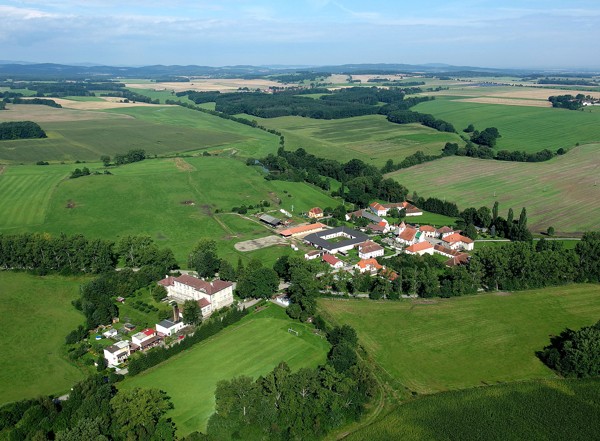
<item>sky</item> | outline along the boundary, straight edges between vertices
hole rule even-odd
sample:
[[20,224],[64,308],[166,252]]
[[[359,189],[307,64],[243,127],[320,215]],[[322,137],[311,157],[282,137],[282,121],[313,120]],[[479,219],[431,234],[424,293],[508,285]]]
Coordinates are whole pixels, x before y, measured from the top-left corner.
[[166,64],[222,66],[231,65],[333,65],[355,63],[404,63],[409,64],[442,63],[455,65],[506,68],[600,68],[600,1],[596,0],[420,0],[87,0],[0,0],[0,60],[60,63],[90,63],[131,66]]

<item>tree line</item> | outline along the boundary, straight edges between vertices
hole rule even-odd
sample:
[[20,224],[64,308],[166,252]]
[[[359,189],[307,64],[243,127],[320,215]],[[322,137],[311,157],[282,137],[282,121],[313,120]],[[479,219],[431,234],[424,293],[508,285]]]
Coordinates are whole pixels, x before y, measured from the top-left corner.
[[12,98],[12,103],[15,104],[45,105],[51,107],[58,108],[62,108],[62,105],[50,99],[36,98],[30,98],[24,99],[17,97]]
[[588,100],[591,101],[596,101],[590,95],[578,94],[575,96],[568,94],[565,95],[551,96],[547,99],[549,100],[554,108],[562,108],[570,110],[580,110],[583,106],[584,101]]
[[45,132],[37,123],[30,121],[16,121],[14,122],[6,122],[0,123],[0,140],[32,139],[41,138],[46,138],[47,136]]

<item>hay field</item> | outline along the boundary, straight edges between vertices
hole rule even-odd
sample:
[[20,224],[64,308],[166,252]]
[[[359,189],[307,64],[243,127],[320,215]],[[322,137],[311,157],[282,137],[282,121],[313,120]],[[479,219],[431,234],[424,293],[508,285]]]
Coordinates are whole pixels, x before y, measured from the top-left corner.
[[101,110],[117,108],[140,107],[156,107],[161,105],[139,102],[122,102],[124,98],[114,97],[97,97],[96,99],[84,100],[78,99],[56,98],[50,98],[64,108],[79,110]]
[[187,82],[154,82],[150,83],[146,82],[132,82],[126,83],[126,87],[133,89],[147,89],[159,91],[164,90],[178,92],[187,90],[202,91],[216,91],[227,92],[236,91],[240,88],[248,87],[250,89],[266,89],[270,87],[285,87],[282,83],[265,79],[243,79],[239,78],[235,79],[216,79],[194,78]]
[[460,99],[455,101],[464,102],[501,105],[518,106],[543,107],[552,107],[552,104],[548,101],[529,99],[510,98],[487,96],[489,97],[480,97]]
[[600,315],[600,284],[575,285],[511,293],[507,296],[490,293],[449,299],[390,301],[319,299],[319,307],[332,316],[337,323],[348,323],[356,329],[360,342],[375,361],[389,376],[392,387],[402,391],[406,389],[422,394],[513,381],[557,378],[536,356],[534,352],[549,344],[549,336],[558,334],[568,327],[575,329],[595,323]]
[[513,99],[538,100],[547,101],[550,96],[563,95],[569,94],[574,95],[581,93],[600,98],[600,92],[571,89],[556,89],[537,86],[520,87],[508,86],[474,86],[467,83],[452,84],[450,89],[433,92],[424,93],[425,95],[442,96],[450,96],[487,97]]
[[510,207],[518,214],[523,206],[527,208],[529,226],[532,231],[545,231],[548,226],[554,226],[557,232],[570,233],[600,229],[600,162],[600,144],[592,144],[575,148],[566,154],[541,163],[525,163],[485,160],[463,157],[449,157],[396,172],[388,175],[424,197],[433,196],[454,201],[462,208],[486,206],[491,207],[495,201],[499,201],[501,215],[505,217]]

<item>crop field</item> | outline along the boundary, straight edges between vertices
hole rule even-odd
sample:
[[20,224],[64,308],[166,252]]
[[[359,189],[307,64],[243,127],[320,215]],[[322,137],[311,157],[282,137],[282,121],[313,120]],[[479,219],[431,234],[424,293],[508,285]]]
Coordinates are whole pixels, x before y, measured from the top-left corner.
[[0,162],[35,162],[39,160],[58,161],[70,161],[74,160],[97,161],[101,155],[123,153],[134,148],[144,149],[149,155],[155,155],[228,149],[242,152],[247,156],[259,156],[276,150],[278,143],[276,136],[248,126],[177,106],[152,106],[123,108],[100,111],[57,109],[46,106],[26,105],[11,105],[11,110],[0,113],[0,121],[11,120],[32,120],[40,124],[49,136],[45,139],[0,141]]
[[[273,214],[282,216],[276,209],[282,208],[295,213],[306,211],[315,205],[324,207],[337,205],[339,202],[305,183],[266,181],[260,171],[235,159],[220,157],[196,157],[186,159],[166,159],[150,160],[111,169],[112,175],[94,175],[76,179],[64,179],[75,166],[71,165],[27,166],[8,166],[0,176],[0,191],[9,196],[0,200],[0,208],[4,209],[0,218],[0,232],[34,231],[55,234],[65,233],[69,234],[82,233],[89,237],[97,237],[116,240],[125,235],[150,235],[159,245],[171,247],[181,264],[185,265],[188,254],[200,238],[216,239],[222,257],[228,258],[234,265],[240,255],[244,258],[259,257],[269,266],[286,247],[275,247],[244,253],[234,250],[234,243],[273,234],[254,217],[227,213],[214,214],[216,209],[230,211],[233,206],[253,205],[263,200],[270,201]],[[99,164],[87,164],[90,168],[102,170]]]
[[388,122],[384,115],[373,115],[333,120],[314,119],[296,116],[291,116],[265,119],[244,115],[248,118],[257,120],[263,126],[281,131],[285,137],[287,149],[291,150],[301,147],[310,153],[329,159],[335,159],[343,162],[356,158],[382,167],[389,158],[397,162],[419,150],[427,154],[439,154],[446,142],[463,142],[457,135],[439,132],[417,124],[401,125]]
[[3,320],[2,345],[0,345],[0,404],[43,395],[63,393],[85,376],[80,370],[65,358],[64,339],[68,333],[84,322],[84,316],[76,311],[70,302],[78,297],[81,279],[52,276],[39,277],[24,273],[0,271],[0,314]]
[[[306,367],[313,367],[324,362],[328,347],[328,342],[313,333],[311,327],[288,318],[283,309],[271,303],[266,309],[245,318],[239,324],[225,330],[206,341],[152,369],[121,383],[120,388],[146,387],[158,388],[167,392],[175,407],[169,414],[178,427],[179,435],[186,435],[195,430],[205,431],[208,419],[214,411],[214,393],[217,382],[243,375],[254,378],[267,373],[283,360],[294,370]],[[301,333],[298,337],[287,331],[290,327]]]
[[399,406],[389,414],[370,425],[344,439],[351,441],[369,440],[374,441],[401,440],[411,441],[442,440],[495,440],[499,441],[542,440],[563,440],[580,441],[597,439],[600,428],[600,379],[584,380],[561,380],[535,381],[500,385],[438,394],[417,399]]
[[521,207],[527,207],[528,225],[534,231],[545,231],[548,226],[554,226],[557,232],[579,232],[600,229],[600,189],[598,185],[600,165],[600,144],[591,144],[572,149],[566,154],[541,163],[525,163],[484,160],[462,157],[449,157],[395,172],[389,175],[413,191],[424,197],[434,196],[456,202],[460,208],[487,206],[492,207],[495,201],[499,201],[501,215],[505,217],[508,209],[512,207],[518,217]]
[[555,151],[559,148],[570,148],[578,143],[582,144],[600,141],[600,114],[588,111],[574,111],[561,109],[525,106],[503,105],[466,102],[451,98],[440,98],[433,101],[422,103],[414,107],[413,110],[432,114],[436,117],[448,121],[454,125],[457,131],[461,131],[472,123],[478,131],[490,127],[497,127],[501,135],[497,143],[496,150],[515,150],[531,152],[536,152],[546,148]]
[[349,324],[357,330],[360,342],[392,380],[394,387],[424,394],[511,381],[555,378],[554,373],[535,357],[535,352],[549,344],[549,336],[558,334],[568,327],[575,329],[595,323],[600,315],[600,285],[589,284],[560,287],[512,293],[494,293],[448,299],[403,301],[399,302],[362,300],[346,301],[323,299],[319,301],[320,308],[333,317],[336,322]]

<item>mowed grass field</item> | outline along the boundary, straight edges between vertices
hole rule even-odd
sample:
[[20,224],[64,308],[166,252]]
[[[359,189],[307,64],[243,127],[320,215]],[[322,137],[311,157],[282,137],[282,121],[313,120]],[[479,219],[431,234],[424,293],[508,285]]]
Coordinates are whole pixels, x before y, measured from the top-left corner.
[[597,439],[600,432],[600,379],[583,380],[552,380],[507,384],[438,394],[421,398],[404,404],[374,423],[343,439],[350,441],[375,441],[402,440],[410,441],[447,440],[495,440],[499,441],[548,440],[586,441]]
[[346,301],[323,299],[319,301],[320,308],[333,317],[336,322],[349,324],[357,330],[360,342],[368,352],[393,380],[393,385],[401,390],[405,387],[412,391],[423,394],[510,381],[554,378],[555,374],[535,357],[535,352],[548,345],[550,336],[558,334],[568,327],[575,329],[595,323],[600,315],[600,285],[575,285],[501,295],[491,293],[459,298],[394,302],[384,301]]
[[81,279],[52,276],[39,277],[24,273],[0,271],[0,316],[2,316],[2,343],[0,347],[0,404],[44,395],[65,393],[76,382],[84,378],[84,374],[65,357],[64,338],[71,331],[84,322],[84,317],[71,305],[71,301],[78,298]]
[[456,134],[442,133],[417,124],[401,125],[388,122],[384,115],[374,115],[332,120],[314,119],[296,116],[291,116],[265,119],[244,114],[244,117],[257,120],[261,125],[278,130],[285,136],[286,148],[292,150],[302,147],[308,152],[321,157],[345,162],[355,158],[381,166],[389,159],[399,162],[406,157],[420,150],[427,154],[439,154],[446,142],[455,142],[464,143]]
[[456,202],[460,208],[487,206],[492,207],[495,201],[499,201],[501,214],[504,218],[511,206],[517,215],[523,206],[527,208],[529,228],[535,231],[545,231],[548,226],[554,226],[557,232],[581,232],[600,228],[600,186],[598,186],[600,166],[600,144],[591,144],[575,148],[566,154],[541,163],[525,163],[484,160],[462,157],[449,157],[396,172],[389,175],[410,189],[425,197],[433,196]]
[[559,148],[570,148],[578,143],[583,144],[600,141],[600,116],[599,112],[581,111],[539,107],[461,102],[455,97],[439,97],[435,100],[419,104],[411,110],[428,113],[453,124],[459,133],[471,123],[480,131],[488,127],[497,127],[501,135],[497,143],[496,150],[515,150],[533,152],[549,149],[555,151]]
[[[339,202],[324,193],[304,183],[267,181],[258,169],[246,166],[242,161],[225,157],[194,157],[196,158],[148,160],[111,169],[112,175],[94,175],[71,180],[65,178],[75,165],[25,166],[8,166],[0,176],[0,194],[9,195],[0,199],[0,232],[13,233],[24,231],[76,234],[115,240],[127,235],[150,235],[159,245],[171,247],[182,265],[186,264],[187,256],[200,238],[216,239],[221,256],[236,264],[239,255],[244,258],[259,257],[267,265],[272,264],[280,253],[289,252],[290,247],[278,247],[243,253],[234,249],[234,243],[274,234],[254,217],[250,220],[231,213],[214,214],[217,209],[230,211],[233,206],[254,205],[263,200],[271,201],[274,216],[281,216],[278,207],[298,213],[315,206],[334,207]],[[99,164],[86,164],[92,168],[102,169]],[[185,205],[185,201],[193,201],[194,205]],[[275,206],[279,199],[282,205]]]
[[30,140],[12,140],[0,142],[0,161],[11,163],[32,163],[40,160],[53,161],[98,161],[101,155],[113,155],[135,148],[144,149],[148,155],[155,155],[228,149],[243,153],[247,156],[261,156],[277,150],[278,137],[261,130],[210,115],[176,106],[151,106],[104,110],[100,111],[63,109],[32,105],[10,105],[8,110],[0,113],[0,122],[7,120],[31,120],[38,123],[46,132],[49,138]]
[[[166,391],[175,406],[169,414],[177,425],[179,435],[185,435],[197,430],[205,431],[208,419],[214,412],[214,393],[218,380],[228,380],[243,375],[255,378],[266,374],[284,360],[294,371],[304,367],[314,367],[325,362],[328,345],[327,341],[312,333],[312,327],[289,319],[282,308],[270,303],[266,310],[251,314],[238,324],[226,329],[219,334],[158,366],[135,377],[127,379],[118,387],[128,389],[135,387],[156,388]],[[287,332],[290,327],[299,332],[299,337]]]

